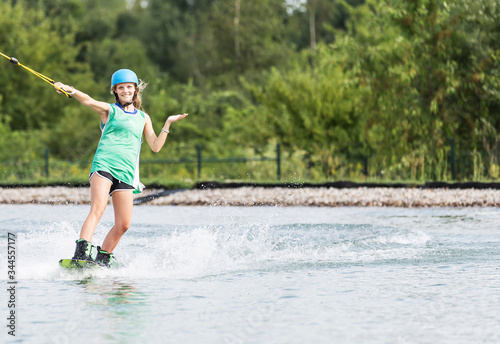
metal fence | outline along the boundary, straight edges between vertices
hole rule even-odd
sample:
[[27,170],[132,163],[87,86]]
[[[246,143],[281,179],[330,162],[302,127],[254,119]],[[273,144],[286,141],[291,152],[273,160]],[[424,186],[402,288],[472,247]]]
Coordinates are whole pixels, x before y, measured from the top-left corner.
[[[208,167],[215,164],[228,166],[232,164],[240,165],[239,170],[246,171],[245,165],[258,162],[271,163],[275,166],[270,169],[269,167],[259,168],[267,171],[274,170],[274,173],[267,174],[270,179],[281,180],[281,147],[279,143],[275,145],[275,152],[274,156],[266,155],[243,156],[237,157],[212,157],[204,155],[201,144],[195,147],[196,153],[194,158],[160,159],[140,159],[141,178],[154,178],[158,176],[168,179],[168,175],[178,175],[192,179],[212,178],[214,176],[209,173]],[[52,159],[48,149],[44,150],[44,159],[36,159],[25,161],[21,159],[5,161],[0,161],[0,183],[6,183],[20,181],[35,181],[41,179],[74,180],[81,180],[86,178],[90,169],[91,161],[87,160],[77,161],[68,161],[56,159]],[[169,169],[176,170],[177,165],[177,170],[182,169],[178,166],[183,166],[186,173],[168,173],[164,172]],[[232,173],[226,173],[227,177],[232,178],[239,178],[228,175]],[[223,179],[224,175],[218,177]]]
[[[362,155],[336,154],[330,159],[329,166],[325,167],[319,160],[311,160],[309,151],[282,147],[279,143],[272,147],[268,146],[260,150],[267,153],[244,154],[238,157],[214,157],[203,151],[202,145],[198,145],[184,157],[169,159],[144,159],[140,161],[141,179],[154,180],[160,183],[165,180],[238,180],[242,181],[261,180],[313,181],[338,180],[375,180],[454,181],[469,181],[498,180],[500,176],[500,156],[498,148],[485,150],[478,144],[450,139],[449,144],[442,148],[442,159],[432,165],[425,161],[426,157],[415,157],[412,163],[389,170],[384,158],[376,155],[366,156]],[[42,154],[44,158],[25,161],[21,159],[0,162],[0,183],[35,183],[39,180],[56,180],[57,182],[80,183],[88,177],[91,161],[69,161],[51,158],[48,149]],[[329,171],[330,175],[326,175],[325,171]],[[429,170],[434,168],[440,171]]]
[[262,156],[240,157],[229,157],[225,158],[213,157],[204,157],[202,153],[202,145],[196,145],[196,159],[183,158],[179,159],[161,159],[141,160],[139,165],[157,164],[161,165],[180,164],[190,164],[196,166],[197,178],[199,181],[203,176],[203,167],[209,164],[221,164],[238,163],[238,164],[254,162],[272,162],[275,164],[276,172],[276,180],[281,180],[281,146],[278,142],[275,149],[275,156]]

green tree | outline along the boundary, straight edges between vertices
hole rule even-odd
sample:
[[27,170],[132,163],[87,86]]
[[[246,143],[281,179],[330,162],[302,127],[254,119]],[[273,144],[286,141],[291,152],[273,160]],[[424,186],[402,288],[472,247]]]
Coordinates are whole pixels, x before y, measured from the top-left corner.
[[[0,4],[0,41],[4,54],[17,57],[21,63],[34,69],[41,73],[54,79],[58,79],[70,75],[75,79],[82,77],[86,74],[88,70],[85,65],[79,64],[76,60],[77,48],[74,47],[74,32],[68,30],[63,34],[54,26],[51,20],[44,15],[43,11],[26,7],[23,1],[19,1],[14,5],[3,0]],[[11,64],[6,60],[2,60],[3,66],[1,70],[2,80],[0,87],[0,93],[2,97],[0,105],[0,120],[14,130],[38,129],[48,126],[62,116],[62,109],[68,100],[56,95],[54,89],[35,76],[18,66]]]
[[[364,0],[305,0],[301,2],[292,2],[288,3],[288,14],[285,19],[287,30],[287,38],[288,44],[292,44],[298,50],[309,48],[315,49],[316,44],[321,43],[329,44],[334,42],[337,30],[345,30],[349,16],[348,8],[352,6],[357,6],[363,4]],[[295,6],[290,6],[290,4],[295,4]]]
[[302,58],[297,60],[293,68],[282,71],[273,68],[266,83],[262,86],[254,85],[249,86],[258,102],[264,105],[260,113],[255,111],[254,116],[248,122],[260,123],[265,129],[254,130],[256,126],[251,126],[245,137],[254,136],[256,141],[259,135],[267,134],[267,141],[274,138],[293,151],[300,150],[307,152],[309,162],[313,165],[320,164],[324,178],[332,178],[337,175],[338,164],[334,160],[334,155],[353,155],[362,153],[362,147],[359,142],[360,119],[356,107],[359,96],[351,83],[355,82],[349,72],[345,73],[339,60],[326,46],[320,45],[316,57],[316,63],[314,68],[307,63],[310,53],[304,52]]
[[491,92],[494,88],[492,80],[496,80],[499,71],[498,30],[498,1],[483,0],[472,3],[464,1],[445,3],[433,0],[413,2],[396,1],[390,15],[401,29],[406,39],[411,42],[410,57],[415,70],[411,83],[417,101],[416,105],[424,122],[419,144],[425,146],[428,153],[427,161],[430,168],[428,174],[434,179],[444,179],[443,164],[446,160],[447,150],[442,147],[447,145],[450,137],[459,137],[463,140],[483,141],[487,135],[498,136],[498,130],[494,131],[499,103],[498,90]]

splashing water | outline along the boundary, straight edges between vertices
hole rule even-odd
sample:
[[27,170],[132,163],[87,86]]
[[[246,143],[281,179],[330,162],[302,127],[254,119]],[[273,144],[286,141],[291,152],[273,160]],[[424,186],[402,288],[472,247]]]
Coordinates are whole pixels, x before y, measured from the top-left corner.
[[[498,308],[500,304],[500,243],[499,210],[495,208],[467,209],[307,208],[158,207],[135,206],[131,229],[124,236],[114,252],[119,263],[116,268],[69,272],[58,267],[58,259],[72,257],[76,238],[88,209],[82,206],[18,206],[0,206],[0,239],[7,241],[7,233],[16,233],[16,275],[18,282],[19,337],[29,343],[81,343],[89,341],[108,343],[135,343],[142,340],[157,343],[182,341],[216,343],[279,342],[415,342],[438,342],[451,339],[454,343],[485,341],[496,342],[500,337]],[[99,246],[113,222],[112,209],[108,209],[96,231],[93,242]],[[7,275],[7,255],[3,253],[0,259],[2,277]]]

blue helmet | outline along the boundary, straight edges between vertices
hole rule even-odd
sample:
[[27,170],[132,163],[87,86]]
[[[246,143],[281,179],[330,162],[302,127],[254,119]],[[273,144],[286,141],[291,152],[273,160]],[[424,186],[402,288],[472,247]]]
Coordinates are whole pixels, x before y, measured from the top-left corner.
[[138,78],[136,74],[131,70],[127,69],[120,69],[113,74],[111,78],[111,87],[112,87],[117,84],[127,82],[131,82],[136,84],[137,86],[139,83]]

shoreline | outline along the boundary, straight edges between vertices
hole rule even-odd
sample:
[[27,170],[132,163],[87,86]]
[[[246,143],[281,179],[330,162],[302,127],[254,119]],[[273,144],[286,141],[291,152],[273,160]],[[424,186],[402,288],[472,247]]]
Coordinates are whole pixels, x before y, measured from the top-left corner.
[[[335,188],[331,187],[301,188],[245,186],[236,188],[218,188],[183,190],[167,190],[159,188],[146,189],[140,194],[134,196],[134,204],[139,205],[229,206],[302,206],[335,207],[345,206],[380,207],[500,207],[500,189],[461,189],[439,188],[432,189],[420,188],[359,187],[355,188]],[[75,204],[90,204],[90,187],[83,187],[46,186],[48,187],[22,187],[0,188],[0,204],[52,204],[56,205]]]

